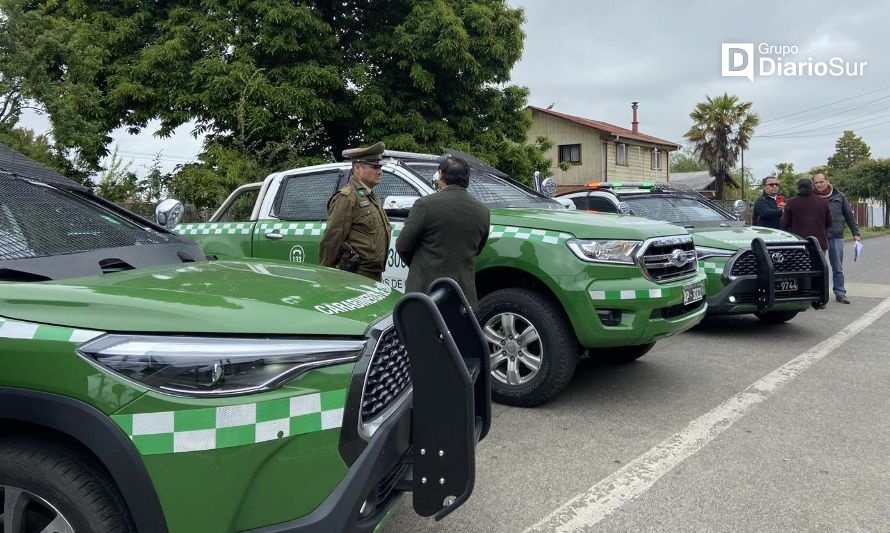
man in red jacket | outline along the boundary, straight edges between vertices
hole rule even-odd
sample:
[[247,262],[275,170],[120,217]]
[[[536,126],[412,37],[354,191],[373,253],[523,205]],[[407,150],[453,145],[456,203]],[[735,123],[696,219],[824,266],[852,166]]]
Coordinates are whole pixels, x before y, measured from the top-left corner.
[[813,193],[814,187],[813,181],[808,178],[803,178],[797,181],[798,194],[787,201],[780,223],[781,229],[794,233],[802,237],[814,236],[819,242],[824,253],[828,248],[827,231],[832,225],[832,218],[828,202],[825,198]]

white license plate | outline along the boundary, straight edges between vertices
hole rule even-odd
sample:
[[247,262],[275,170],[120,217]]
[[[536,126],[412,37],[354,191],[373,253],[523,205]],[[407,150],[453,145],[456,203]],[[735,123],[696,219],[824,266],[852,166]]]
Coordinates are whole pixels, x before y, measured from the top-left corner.
[[775,283],[775,292],[789,292],[798,290],[798,284],[796,279],[788,279],[786,280],[777,280]]
[[686,305],[701,300],[704,296],[703,282],[700,281],[683,286],[683,295],[684,305]]

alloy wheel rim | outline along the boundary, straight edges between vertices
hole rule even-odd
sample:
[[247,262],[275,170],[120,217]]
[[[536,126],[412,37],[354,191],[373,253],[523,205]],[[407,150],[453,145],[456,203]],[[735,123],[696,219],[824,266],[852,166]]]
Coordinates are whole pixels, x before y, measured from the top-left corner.
[[483,334],[489,345],[491,376],[499,382],[509,386],[518,386],[526,384],[533,380],[540,372],[544,354],[539,332],[529,320],[520,314],[505,312],[492,316],[486,323],[483,329]]
[[0,485],[0,530],[6,533],[75,533],[68,519],[54,506],[41,496],[22,488],[10,485]]

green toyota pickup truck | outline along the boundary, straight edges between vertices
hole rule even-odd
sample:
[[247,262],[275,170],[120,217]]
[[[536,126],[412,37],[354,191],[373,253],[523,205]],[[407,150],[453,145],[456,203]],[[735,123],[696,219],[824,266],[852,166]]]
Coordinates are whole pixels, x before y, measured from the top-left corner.
[[[522,185],[470,155],[449,151],[471,162],[470,192],[492,210],[489,241],[476,262],[476,284],[480,299],[478,318],[490,346],[493,395],[500,402],[528,406],[544,403],[564,388],[572,377],[581,351],[587,349],[591,356],[629,361],[644,355],[657,340],[685,331],[698,323],[705,315],[704,274],[698,267],[691,236],[683,228],[636,217],[594,216],[573,210]],[[196,240],[207,253],[218,257],[274,258],[299,264],[318,263],[318,245],[324,230],[328,199],[348,181],[351,164],[342,162],[277,172],[260,183],[245,185],[233,192],[207,223],[182,224],[175,231]],[[387,151],[380,183],[375,189],[391,216],[393,238],[383,281],[403,292],[408,269],[392,247],[414,199],[435,192],[431,184],[440,156]]]
[[685,227],[693,235],[700,267],[707,275],[706,289],[709,315],[754,314],[763,321],[771,323],[784,323],[809,308],[823,306],[828,300],[828,269],[819,245],[814,239],[803,239],[788,232],[762,227],[752,227],[716,206],[696,192],[679,190],[666,184],[594,182],[580,190],[565,193],[559,197],[571,200],[579,210],[613,213],[624,211],[634,215],[668,222]]
[[122,210],[0,145],[0,531],[93,533],[373,531],[381,525],[402,493],[413,492],[414,510],[424,516],[443,517],[465,502],[473,488],[476,442],[487,434],[491,417],[487,346],[460,290],[444,282],[432,295],[401,295],[357,275],[305,264],[235,260],[209,261],[196,243]]

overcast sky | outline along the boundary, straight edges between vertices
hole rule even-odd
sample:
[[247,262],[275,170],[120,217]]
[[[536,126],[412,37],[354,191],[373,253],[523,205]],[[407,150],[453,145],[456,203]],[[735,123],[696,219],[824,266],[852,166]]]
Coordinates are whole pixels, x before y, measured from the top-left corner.
[[[799,172],[824,163],[844,130],[852,129],[871,146],[873,157],[890,157],[890,3],[876,0],[855,2],[821,1],[796,2],[764,1],[749,2],[687,1],[669,3],[660,1],[508,0],[509,5],[524,8],[526,39],[522,59],[515,65],[511,83],[530,88],[530,104],[592,119],[630,128],[632,101],[639,101],[640,131],[681,144],[690,124],[689,114],[698,101],[727,92],[751,101],[762,122],[744,162],[759,178],[773,171],[778,162],[792,162]],[[164,169],[192,159],[201,145],[182,127],[172,139],[157,139],[148,134],[133,137],[122,132],[115,135],[122,156],[133,161],[133,169],[141,175],[155,153],[161,150]],[[761,57],[777,62],[818,64],[838,57],[843,67],[856,67],[858,76],[789,76],[759,75]],[[754,79],[721,76],[722,43],[752,43],[755,52],[748,63],[754,67]],[[762,46],[795,47],[796,54],[758,53]],[[30,116],[25,124],[42,131],[47,123]]]

